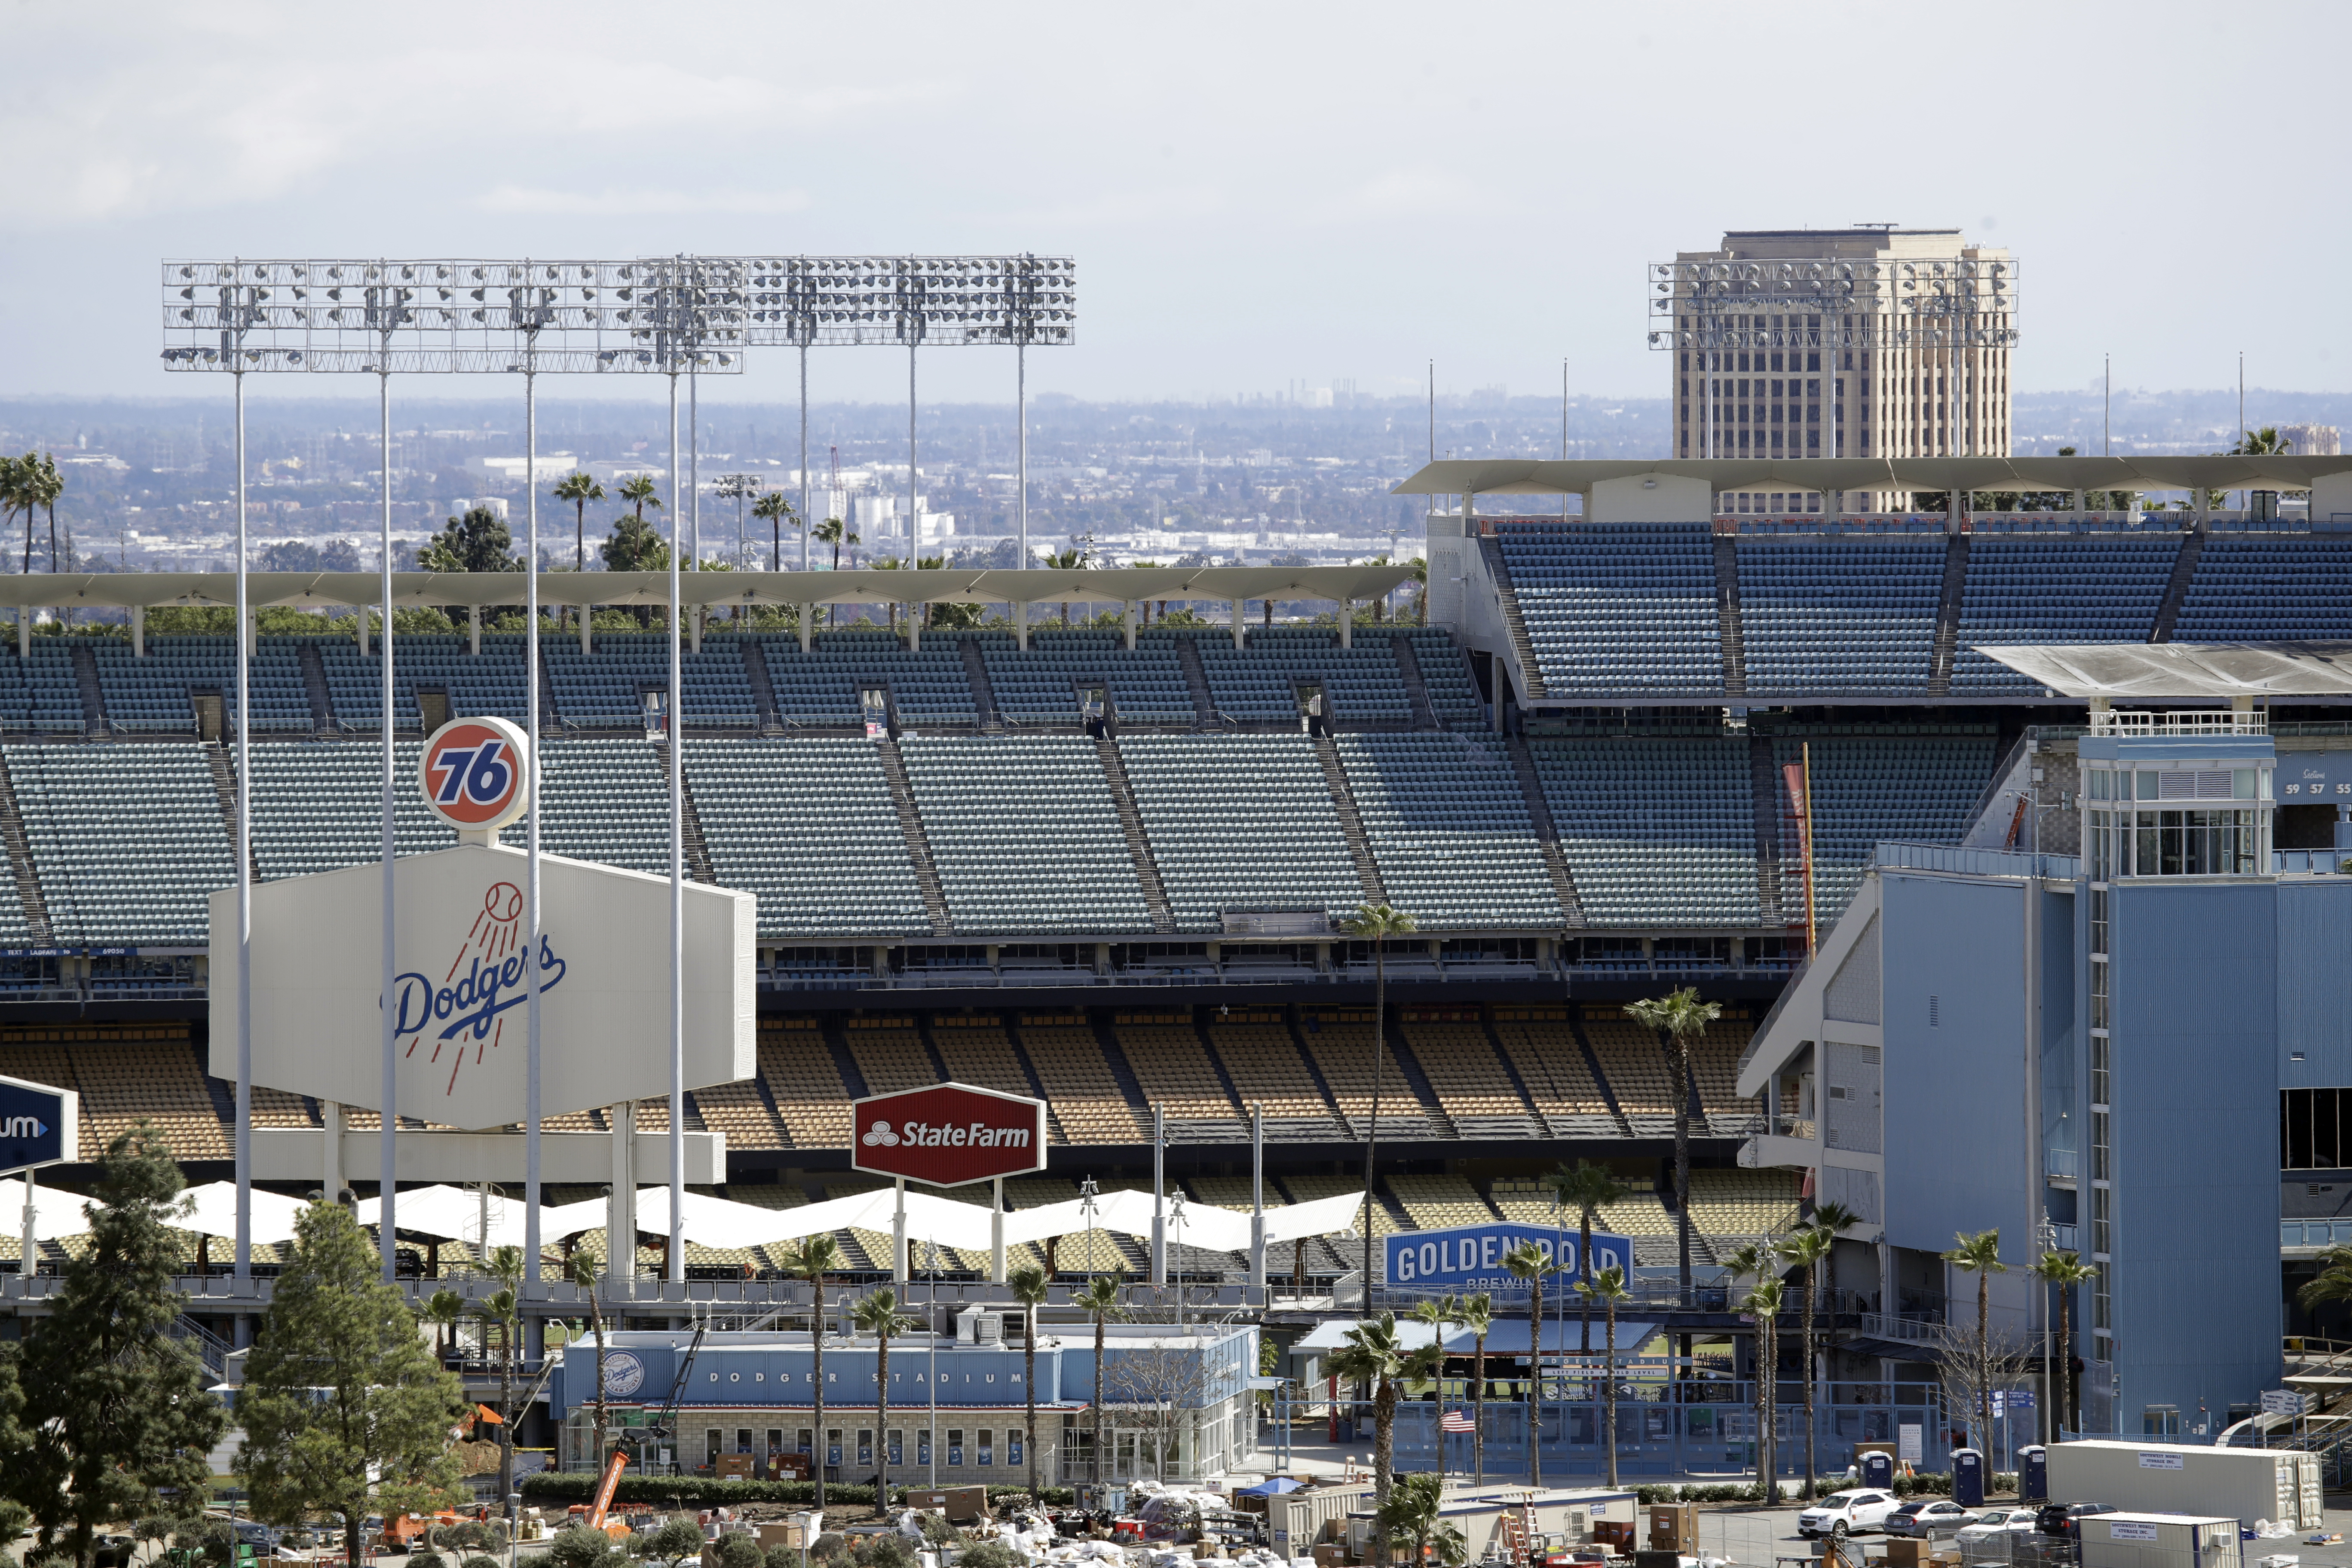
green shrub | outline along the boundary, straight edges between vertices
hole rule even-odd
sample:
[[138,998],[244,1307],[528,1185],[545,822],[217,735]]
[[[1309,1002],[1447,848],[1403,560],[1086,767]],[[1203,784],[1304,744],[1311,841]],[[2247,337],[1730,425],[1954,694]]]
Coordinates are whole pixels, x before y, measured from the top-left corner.
[[714,1548],[714,1555],[719,1568],[763,1568],[765,1555],[755,1535],[739,1533],[725,1533],[720,1536]]
[[[542,1557],[551,1568],[593,1568],[612,1551],[609,1538],[583,1525],[573,1525],[554,1534]],[[412,1557],[410,1568],[417,1568],[417,1560]]]
[[918,1568],[918,1555],[913,1546],[901,1536],[892,1532],[871,1534],[861,1538],[851,1552],[851,1560],[856,1568]]
[[447,1568],[446,1560],[438,1552],[428,1551],[412,1552],[407,1561],[407,1568]]
[[1026,1568],[1026,1558],[999,1541],[986,1541],[971,1546],[961,1552],[956,1560],[956,1568]]
[[461,1568],[505,1568],[498,1559],[489,1556],[478,1554],[465,1559]]
[[845,1538],[838,1531],[822,1533],[811,1548],[811,1556],[818,1562],[826,1563],[846,1562],[850,1553]]

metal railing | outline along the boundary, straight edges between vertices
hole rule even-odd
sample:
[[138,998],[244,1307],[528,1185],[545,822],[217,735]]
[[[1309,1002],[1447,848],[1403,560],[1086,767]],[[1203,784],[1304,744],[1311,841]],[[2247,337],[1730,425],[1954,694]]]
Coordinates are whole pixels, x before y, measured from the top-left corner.
[[1946,872],[1969,875],[2074,880],[2080,873],[2081,862],[2079,857],[1884,840],[1874,846],[1872,863],[1875,868]]
[[2352,1219],[2286,1219],[2280,1222],[2281,1247],[2323,1247],[2352,1245]]
[[2090,714],[2090,734],[2130,738],[2165,736],[2218,735],[2268,735],[2269,724],[2267,712],[2217,710],[2130,710],[2094,709]]

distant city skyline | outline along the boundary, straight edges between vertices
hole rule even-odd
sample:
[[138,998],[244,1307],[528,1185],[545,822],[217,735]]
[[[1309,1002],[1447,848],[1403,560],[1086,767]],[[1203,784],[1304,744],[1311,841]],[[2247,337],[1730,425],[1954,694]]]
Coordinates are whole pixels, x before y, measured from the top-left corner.
[[[2269,150],[2335,146],[2333,65],[2352,30],[2343,6],[2288,2],[2244,16],[2179,0],[2032,7],[1999,0],[1950,28],[1909,13],[1853,12],[1853,25],[1787,30],[1749,7],[1707,4],[1675,13],[1503,3],[1444,16],[1401,4],[1265,7],[1203,0],[1149,13],[1031,7],[1013,18],[919,1],[894,14],[882,48],[872,13],[703,2],[665,16],[606,4],[413,6],[389,29],[371,14],[262,2],[225,6],[8,7],[0,34],[24,68],[0,101],[0,136],[16,154],[0,253],[0,394],[166,395],[153,287],[163,257],[224,254],[577,255],[1034,250],[1078,258],[1077,342],[1031,357],[1031,390],[1094,399],[1270,392],[1296,381],[1409,397],[1436,363],[1441,388],[1575,386],[1624,396],[1654,390],[1643,268],[1678,249],[1758,225],[1952,226],[2032,260],[2016,392],[2081,388],[2109,353],[2126,384],[2230,383],[2240,350],[2262,385],[2345,387],[2352,300],[2298,279],[2352,240],[2352,220],[2308,159]],[[905,384],[902,354],[835,350],[811,356],[813,397],[887,401]],[[1010,354],[961,348],[922,357],[925,394],[955,402],[1011,400]],[[782,353],[756,360],[738,396],[788,402],[795,367]],[[1934,88],[1885,95],[1886,62],[1933,47]],[[2216,136],[2204,111],[2256,103],[2259,136]],[[360,389],[306,383],[278,395],[350,396]]]

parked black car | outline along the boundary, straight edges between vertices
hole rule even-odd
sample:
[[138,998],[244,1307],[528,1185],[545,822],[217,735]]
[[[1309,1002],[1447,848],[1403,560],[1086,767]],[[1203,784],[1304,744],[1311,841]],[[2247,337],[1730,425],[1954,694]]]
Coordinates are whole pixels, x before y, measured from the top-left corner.
[[2113,1505],[2098,1502],[2083,1501],[2079,1502],[2045,1504],[2037,1513],[2036,1532],[2042,1535],[2079,1538],[2078,1520],[2084,1516],[2116,1512]]

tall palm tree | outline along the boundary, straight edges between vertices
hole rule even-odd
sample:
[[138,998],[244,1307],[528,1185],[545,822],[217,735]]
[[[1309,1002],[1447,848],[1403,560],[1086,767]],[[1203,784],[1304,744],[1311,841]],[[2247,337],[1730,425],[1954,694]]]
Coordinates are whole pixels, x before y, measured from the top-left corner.
[[1103,1386],[1107,1321],[1128,1315],[1122,1306],[1123,1274],[1116,1272],[1093,1276],[1071,1296],[1071,1305],[1092,1319],[1094,1329],[1094,1360],[1092,1391],[1089,1481],[1097,1485],[1102,1479],[1103,1453],[1102,1448]]
[[824,1277],[841,1271],[845,1262],[836,1238],[829,1231],[804,1237],[796,1247],[787,1249],[781,1260],[783,1273],[806,1279],[812,1284],[812,1336],[814,1405],[813,1468],[815,1476],[815,1507],[823,1509],[824,1501],[826,1436],[823,1349],[825,1325]]
[[[2054,1409],[2052,1430],[2053,1437],[2063,1429],[2072,1409],[2072,1365],[2071,1300],[2074,1288],[2095,1282],[2097,1273],[2095,1266],[2084,1263],[2076,1251],[2054,1251],[2044,1254],[2034,1266],[2033,1274],[2058,1291],[2059,1317],[2057,1363],[2052,1370]],[[2352,1247],[2330,1249],[2336,1259],[2324,1273],[2304,1286],[2298,1295],[2299,1302],[2307,1309],[2322,1300],[2337,1298],[2319,1294],[2323,1284],[2352,1299]],[[2330,1285],[2329,1275],[2337,1276]]]
[[[1832,1200],[1815,1203],[1811,1222],[1815,1227],[1828,1231],[1833,1237],[1842,1237],[1846,1231],[1862,1223],[1862,1216],[1844,1204]],[[1825,1254],[1827,1298],[1834,1312],[1838,1284],[1834,1248]]]
[[551,492],[552,497],[560,501],[569,501],[575,505],[575,571],[584,571],[584,507],[590,501],[606,500],[606,493],[593,475],[585,471],[575,471],[556,483]]
[[663,503],[657,494],[654,479],[649,474],[638,474],[621,483],[618,492],[619,499],[633,505],[637,521],[642,523],[645,508],[649,504],[657,510],[662,508]]
[[877,1518],[887,1517],[890,1457],[888,1447],[889,1372],[888,1363],[890,1338],[913,1328],[917,1321],[903,1311],[894,1289],[886,1287],[874,1289],[852,1306],[852,1321],[858,1331],[875,1333],[877,1342],[877,1426],[878,1469],[876,1500]]
[[1675,1095],[1675,1152],[1676,1214],[1679,1256],[1678,1289],[1686,1306],[1692,1294],[1692,1229],[1689,1214],[1689,1109],[1696,1093],[1690,1043],[1721,1015],[1720,1004],[1700,1001],[1696,987],[1684,987],[1660,998],[1642,999],[1626,1005],[1622,1010],[1632,1020],[1654,1030],[1677,1069]]
[[1045,1303],[1049,1294],[1049,1277],[1041,1266],[1026,1263],[1010,1271],[1008,1280],[1012,1297],[1024,1311],[1025,1456],[1029,1495],[1033,1505],[1041,1501],[1037,1476],[1036,1420],[1034,1366],[1038,1307]]
[[845,544],[853,547],[860,542],[854,528],[838,518],[828,517],[816,525],[813,536],[816,542],[832,546],[832,563],[835,571],[840,568],[842,550]]
[[1423,1562],[1433,1536],[1439,1531],[1444,1495],[1443,1476],[1421,1471],[1402,1478],[1396,1484],[1387,1503],[1379,1511],[1376,1521],[1383,1544],[1397,1543],[1410,1546],[1409,1563],[1418,1565]]
[[[1629,1195],[1630,1191],[1609,1168],[1580,1159],[1572,1171],[1564,1163],[1542,1179],[1544,1186],[1552,1194],[1556,1210],[1574,1205],[1580,1213],[1580,1283],[1591,1281],[1593,1273],[1591,1261],[1592,1227],[1599,1210]],[[1591,1297],[1587,1296],[1582,1308],[1580,1353],[1590,1355]]]
[[1989,1449],[1991,1432],[1989,1342],[1989,1287],[1990,1275],[2008,1271],[2000,1257],[2000,1231],[1995,1228],[1974,1234],[1956,1233],[1956,1247],[1942,1254],[1944,1260],[1963,1270],[1978,1275],[1978,1310],[1975,1380],[1978,1385],[1979,1411],[1979,1440]]
[[64,484],[52,454],[41,454],[37,462],[29,452],[22,466],[22,480],[25,489],[29,531],[31,506],[38,505],[46,510],[48,524],[50,565],[53,574],[59,569],[58,538],[56,516],[56,502],[62,495]]
[[1576,1284],[1575,1289],[1589,1302],[1597,1300],[1603,1303],[1606,1313],[1606,1346],[1604,1352],[1604,1413],[1609,1487],[1619,1486],[1616,1439],[1615,1335],[1617,1303],[1631,1299],[1622,1267],[1612,1266]]
[[[1395,1314],[1384,1311],[1379,1318],[1359,1323],[1346,1331],[1345,1342],[1328,1364],[1328,1371],[1340,1379],[1371,1386],[1375,1433],[1374,1465],[1375,1510],[1388,1507],[1393,1486],[1393,1419],[1403,1384],[1433,1379],[1442,1363],[1442,1347],[1431,1346],[1409,1352],[1401,1342]],[[1377,1562],[1387,1563],[1387,1542],[1377,1542]]]
[[1412,917],[1384,903],[1365,903],[1340,924],[1346,934],[1371,941],[1375,948],[1376,980],[1370,1120],[1367,1131],[1365,1167],[1362,1292],[1363,1310],[1370,1312],[1375,1233],[1373,1222],[1378,1129],[1381,1104],[1384,1036],[1385,969],[1384,944],[1388,938],[1410,933],[1417,928]]
[[1530,1487],[1541,1489],[1541,1473],[1539,1446],[1543,1396],[1540,1341],[1543,1314],[1543,1279],[1563,1271],[1561,1266],[1533,1241],[1522,1241],[1503,1257],[1504,1267],[1516,1278],[1528,1281],[1530,1291],[1530,1318],[1528,1443]]
[[1814,1369],[1817,1291],[1815,1288],[1817,1268],[1835,1246],[1836,1231],[1815,1225],[1801,1228],[1778,1244],[1778,1255],[1799,1270],[1801,1297],[1801,1373],[1803,1384],[1805,1474],[1802,1497],[1811,1501],[1816,1491],[1816,1454],[1815,1418],[1816,1376]]
[[772,571],[781,571],[781,529],[783,521],[790,519],[798,529],[802,524],[802,519],[789,499],[781,490],[771,490],[763,493],[752,505],[751,513],[753,517],[771,521],[772,527]]
[[451,1342],[455,1329],[465,1314],[465,1299],[456,1291],[446,1289],[433,1292],[425,1304],[425,1317],[436,1326],[436,1355],[445,1362],[451,1354]]
[[[1730,1280],[1751,1279],[1758,1289],[1769,1282],[1776,1287],[1772,1300],[1777,1311],[1779,1304],[1777,1269],[1779,1260],[1777,1238],[1767,1237],[1759,1241],[1745,1244],[1719,1258]],[[1768,1363],[1767,1323],[1757,1318],[1753,1358],[1757,1373],[1759,1433],[1757,1451],[1761,1477],[1766,1438],[1765,1430],[1777,1400],[1777,1340],[1770,1348]],[[1733,1304],[1746,1310],[1747,1298]]]
[[1472,1381],[1474,1469],[1474,1484],[1483,1486],[1483,1407],[1485,1389],[1484,1364],[1486,1340],[1493,1326],[1492,1299],[1487,1293],[1480,1292],[1461,1299],[1458,1321],[1474,1334]]
[[[1447,1330],[1460,1324],[1462,1299],[1457,1295],[1447,1293],[1433,1299],[1425,1299],[1414,1305],[1410,1316],[1415,1321],[1433,1329],[1433,1342],[1443,1348]],[[1439,1439],[1442,1459],[1444,1438],[1442,1429]],[[1442,1410],[1444,1401],[1441,1388],[1439,1403]]]
[[577,1251],[566,1260],[565,1272],[568,1281],[586,1292],[594,1345],[595,1380],[593,1425],[595,1439],[597,1469],[601,1470],[609,1460],[608,1443],[609,1425],[605,1370],[606,1341],[597,1293],[597,1268],[595,1259],[584,1251]]
[[21,571],[29,574],[32,542],[31,504],[26,500],[26,468],[35,461],[33,455],[29,453],[21,458],[0,454],[0,523],[21,509],[26,512],[26,530]]
[[1783,1306],[1783,1287],[1777,1278],[1761,1278],[1739,1304],[1757,1320],[1759,1353],[1758,1372],[1758,1463],[1761,1500],[1777,1505],[1779,1499],[1776,1429],[1778,1366],[1777,1318]]

